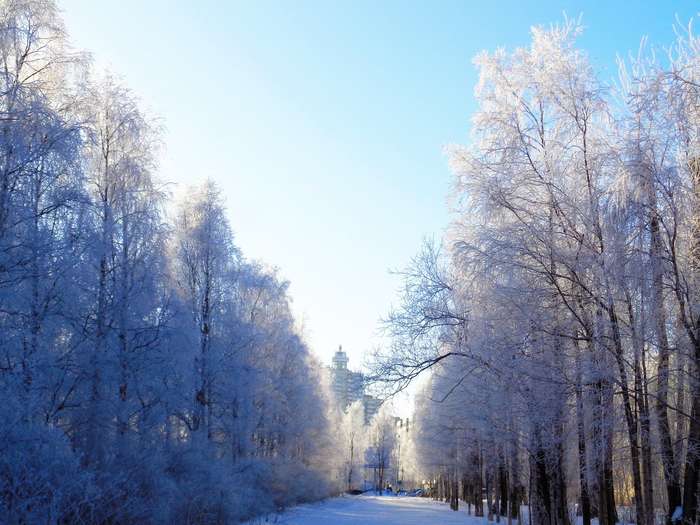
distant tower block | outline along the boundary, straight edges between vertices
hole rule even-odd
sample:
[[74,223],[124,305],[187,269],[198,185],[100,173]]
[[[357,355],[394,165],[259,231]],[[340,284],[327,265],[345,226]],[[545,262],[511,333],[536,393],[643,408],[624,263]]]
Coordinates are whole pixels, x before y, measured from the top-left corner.
[[337,404],[342,410],[346,410],[349,405],[357,401],[362,401],[364,410],[365,421],[366,425],[376,413],[382,401],[365,394],[365,379],[362,373],[351,371],[348,367],[349,360],[347,355],[342,349],[342,345],[340,345],[332,360],[332,365],[329,369],[331,376],[331,384],[333,395]]
[[336,369],[347,369],[348,363],[349,361],[346,353],[342,349],[342,345],[339,345],[339,349],[335,354],[333,358],[333,367]]
[[377,413],[382,404],[381,400],[369,395],[365,395],[363,398],[364,414],[364,419],[365,425],[369,425],[372,419]]

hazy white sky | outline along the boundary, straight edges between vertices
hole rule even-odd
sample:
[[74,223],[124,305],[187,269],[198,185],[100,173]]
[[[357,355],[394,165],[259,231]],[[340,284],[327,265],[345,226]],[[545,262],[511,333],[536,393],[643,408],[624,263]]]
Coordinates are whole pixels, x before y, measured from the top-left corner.
[[581,42],[598,62],[612,69],[615,53],[635,49],[643,33],[660,42],[671,41],[674,15],[685,21],[696,12],[692,2],[650,3],[604,2],[546,1],[527,6],[516,0],[501,2],[336,2],[139,1],[62,0],[64,16],[75,46],[92,51],[98,66],[110,65],[142,99],[145,106],[164,119],[166,148],[161,167],[162,178],[184,185],[210,177],[219,182],[227,198],[231,224],[244,254],[280,267],[282,275],[290,280],[296,313],[303,318],[313,349],[326,363],[341,342],[355,365],[361,365],[363,352],[377,344],[377,321],[396,300],[397,280],[386,271],[404,266],[426,235],[439,235],[449,219],[445,201],[451,178],[441,149],[450,142],[466,142],[476,74],[470,62],[480,49],[527,44],[531,25],[560,21],[563,9],[572,14],[584,13],[584,21],[590,28]]

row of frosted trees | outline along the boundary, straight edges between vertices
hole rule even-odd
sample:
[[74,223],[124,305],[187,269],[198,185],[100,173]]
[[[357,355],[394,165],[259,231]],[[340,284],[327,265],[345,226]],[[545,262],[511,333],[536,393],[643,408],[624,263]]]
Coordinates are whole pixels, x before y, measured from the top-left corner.
[[426,478],[440,483],[440,496],[472,503],[478,514],[491,513],[518,518],[521,504],[528,503],[532,524],[569,525],[577,512],[586,525],[594,518],[607,525],[624,518],[645,525],[668,520],[696,524],[700,465],[700,42],[690,31],[678,30],[678,40],[661,55],[643,46],[638,56],[620,64],[620,78],[608,86],[576,44],[581,25],[568,21],[548,29],[533,29],[530,47],[479,55],[475,62],[480,71],[471,145],[448,150],[455,175],[453,202],[455,218],[439,248],[428,243],[406,271],[403,304],[386,320],[394,342],[390,352],[378,355],[378,373],[400,387],[426,369],[434,370],[429,383],[422,390],[417,417],[417,457]]
[[221,194],[211,182],[191,189],[173,205],[155,174],[159,140],[159,127],[141,111],[133,94],[110,75],[95,79],[86,56],[71,49],[55,5],[49,0],[1,0],[0,5],[0,400],[0,521],[11,523],[228,523],[307,498],[323,497],[330,490],[323,465],[330,442],[319,368],[293,323],[286,285],[272,269],[245,259],[233,241]]
[[347,492],[374,489],[379,492],[392,483],[392,489],[397,488],[396,482],[402,479],[400,456],[401,436],[396,417],[392,415],[392,406],[387,403],[368,421],[365,417],[365,412],[362,401],[356,401],[343,410],[339,408],[333,415],[335,457],[335,461],[331,464],[340,488]]

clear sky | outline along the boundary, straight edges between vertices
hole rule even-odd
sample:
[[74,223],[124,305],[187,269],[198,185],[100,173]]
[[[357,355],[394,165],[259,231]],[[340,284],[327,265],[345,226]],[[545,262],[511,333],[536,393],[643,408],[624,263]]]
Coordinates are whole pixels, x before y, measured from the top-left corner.
[[615,56],[637,48],[642,35],[661,45],[672,41],[675,16],[685,22],[700,9],[696,2],[462,1],[268,1],[59,0],[74,45],[92,52],[98,67],[109,66],[141,97],[144,106],[164,120],[166,149],[161,164],[162,177],[182,185],[212,177],[225,192],[232,228],[244,253],[279,267],[290,283],[296,313],[302,318],[314,351],[327,363],[339,343],[348,351],[352,364],[361,365],[363,353],[377,343],[377,321],[396,300],[397,281],[387,270],[405,266],[424,236],[440,235],[449,218],[446,202],[450,176],[442,146],[467,142],[476,72],[470,61],[479,50],[528,44],[530,26],[550,23],[581,14],[587,30],[580,43],[612,77]]

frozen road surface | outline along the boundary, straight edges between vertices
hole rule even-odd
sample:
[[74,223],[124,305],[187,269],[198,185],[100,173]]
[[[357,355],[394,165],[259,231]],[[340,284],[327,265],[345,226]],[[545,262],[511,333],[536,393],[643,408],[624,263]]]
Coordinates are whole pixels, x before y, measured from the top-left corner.
[[463,509],[458,512],[451,511],[448,505],[424,498],[381,496],[347,496],[331,499],[321,503],[298,506],[282,514],[250,522],[250,525],[272,523],[283,525],[458,525],[478,525],[487,522],[482,518],[469,517]]

